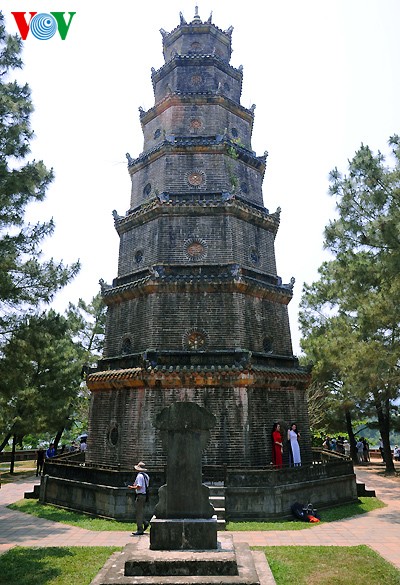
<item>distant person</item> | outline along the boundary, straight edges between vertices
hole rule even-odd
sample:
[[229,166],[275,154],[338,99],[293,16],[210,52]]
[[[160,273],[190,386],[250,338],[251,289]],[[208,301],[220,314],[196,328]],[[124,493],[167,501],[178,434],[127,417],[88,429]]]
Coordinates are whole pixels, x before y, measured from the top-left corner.
[[329,436],[326,436],[326,437],[323,443],[323,448],[329,450],[331,450],[331,440]]
[[80,450],[81,452],[85,452],[87,450],[87,446],[86,439],[82,439],[80,443]]
[[45,459],[45,453],[44,448],[40,447],[37,452],[36,463],[37,463],[36,472],[36,476],[41,475],[43,472],[44,463]]
[[145,504],[148,499],[149,476],[148,476],[146,467],[144,462],[140,461],[134,468],[138,472],[133,484],[128,486],[129,489],[134,489],[136,493],[135,501],[137,530],[131,534],[135,536],[143,535],[150,523],[144,519],[144,510]]
[[331,440],[331,450],[334,452],[338,451],[337,450],[337,443],[336,438],[333,437]]
[[283,453],[283,447],[282,436],[280,430],[280,423],[274,423],[271,435],[272,443],[272,458],[273,464],[276,468],[280,469],[283,465],[283,461],[282,457]]
[[397,444],[394,448],[394,453],[393,453],[395,461],[400,461],[400,449]]
[[290,449],[290,453],[289,457],[290,459],[290,463],[294,466],[301,466],[301,459],[299,442],[298,440],[300,436],[300,432],[298,431],[296,423],[292,423],[291,427],[288,430],[288,438]]
[[362,463],[363,461],[363,452],[364,448],[363,439],[361,438],[359,438],[356,443],[357,455],[358,463]]
[[342,436],[338,436],[336,443],[337,451],[338,453],[345,454],[344,445],[344,439]]
[[379,437],[379,449],[382,459],[383,462],[385,462],[385,458],[383,442],[381,437]]
[[368,441],[364,438],[363,440],[362,438],[363,444],[363,461],[365,462],[369,462],[370,460],[369,445]]
[[46,459],[49,459],[55,457],[57,453],[55,447],[54,448],[54,443],[50,443],[50,445],[48,449],[46,451]]
[[348,440],[344,440],[343,444],[344,448],[344,454],[348,457],[350,457],[350,444]]

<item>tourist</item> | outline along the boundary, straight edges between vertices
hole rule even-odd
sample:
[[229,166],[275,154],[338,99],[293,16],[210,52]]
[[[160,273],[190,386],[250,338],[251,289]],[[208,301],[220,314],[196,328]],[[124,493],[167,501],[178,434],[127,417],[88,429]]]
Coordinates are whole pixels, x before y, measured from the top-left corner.
[[398,445],[395,445],[393,454],[394,456],[395,461],[400,461],[400,447],[399,449]]
[[36,476],[41,475],[43,471],[44,462],[45,458],[45,453],[44,448],[40,447],[37,452],[37,456],[36,460],[37,464],[36,471]]
[[362,439],[363,443],[363,461],[365,462],[369,462],[370,460],[369,448],[369,444],[365,438]]
[[337,452],[344,455],[345,454],[344,445],[344,439],[342,436],[338,436],[336,443]]
[[82,438],[80,442],[80,451],[82,452],[86,452],[87,448],[86,438]]
[[46,459],[49,459],[55,457],[57,453],[55,447],[54,448],[54,443],[50,443],[50,445],[48,449],[46,451]]
[[344,454],[348,457],[350,457],[350,444],[348,440],[344,440],[344,444],[343,442],[344,448]]
[[280,423],[274,423],[271,436],[272,438],[272,457],[273,465],[278,469],[282,468],[283,464],[282,456],[283,452],[283,446],[282,437],[280,431]]
[[136,491],[135,503],[136,511],[136,518],[137,530],[131,534],[135,536],[143,535],[149,524],[144,518],[144,509],[146,501],[148,501],[148,494],[149,478],[146,467],[144,462],[140,461],[134,468],[138,473],[134,481],[133,485],[129,485],[128,488]]
[[385,458],[384,451],[383,442],[381,437],[379,437],[379,449],[382,459],[383,462],[385,462]]
[[331,440],[331,450],[334,452],[338,451],[337,450],[337,442],[335,437],[334,436]]
[[300,436],[300,432],[297,430],[297,426],[294,422],[288,430],[288,438],[290,450],[289,453],[289,457],[290,463],[294,466],[301,466],[301,460],[300,449],[298,440]]
[[331,450],[331,440],[329,436],[326,436],[325,441],[323,443],[323,448],[329,450]]
[[356,443],[356,444],[358,463],[362,463],[363,461],[363,451],[364,449],[363,438],[359,438]]

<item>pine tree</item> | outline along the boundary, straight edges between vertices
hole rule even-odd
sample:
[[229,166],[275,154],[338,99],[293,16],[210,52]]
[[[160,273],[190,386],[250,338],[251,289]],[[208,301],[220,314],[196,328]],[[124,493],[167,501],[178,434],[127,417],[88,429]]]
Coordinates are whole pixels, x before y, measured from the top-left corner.
[[53,171],[47,169],[42,161],[28,160],[33,132],[30,126],[30,116],[33,110],[30,90],[27,84],[21,85],[10,78],[13,71],[22,67],[21,54],[22,41],[18,37],[7,34],[2,13],[0,13],[0,343],[4,341],[22,317],[28,312],[34,311],[41,302],[49,303],[57,291],[68,283],[79,269],[79,262],[69,267],[52,259],[44,261],[41,257],[41,242],[53,233],[54,225],[53,220],[33,225],[27,224],[24,218],[28,203],[42,201],[45,197],[47,188],[53,179]]
[[348,175],[343,175],[335,168],[330,175],[330,193],[337,198],[337,218],[329,223],[325,231],[325,247],[333,254],[333,259],[323,263],[319,270],[319,280],[305,287],[302,303],[301,318],[305,349],[318,357],[320,371],[332,369],[345,386],[347,396],[354,399],[355,404],[361,400],[374,407],[384,445],[387,471],[394,469],[390,448],[389,435],[392,417],[396,414],[396,399],[399,395],[400,385],[400,151],[400,138],[394,135],[389,141],[392,151],[392,166],[387,166],[383,155],[379,151],[375,156],[368,146],[362,145],[349,162]]

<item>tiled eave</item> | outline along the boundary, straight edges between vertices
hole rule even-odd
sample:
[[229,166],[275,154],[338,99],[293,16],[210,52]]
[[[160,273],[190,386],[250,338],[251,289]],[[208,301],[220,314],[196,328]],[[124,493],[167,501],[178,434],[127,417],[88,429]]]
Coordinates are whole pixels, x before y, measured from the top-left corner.
[[164,111],[171,107],[186,105],[194,105],[199,106],[207,104],[218,105],[232,112],[248,122],[252,129],[254,118],[254,111],[245,108],[236,102],[222,95],[215,95],[210,92],[205,95],[194,92],[187,93],[179,92],[175,92],[168,95],[147,111],[141,110],[140,119],[142,125],[146,124],[158,116]]
[[196,66],[211,66],[216,67],[225,73],[229,75],[241,83],[243,78],[243,73],[241,69],[236,69],[225,61],[216,55],[208,54],[209,55],[194,54],[190,55],[176,55],[159,69],[152,72],[152,77],[153,89],[155,84],[177,67]]
[[251,151],[242,147],[230,140],[225,135],[208,137],[202,136],[185,137],[171,136],[153,148],[142,153],[138,158],[130,160],[128,164],[129,173],[132,175],[163,156],[174,154],[223,154],[232,157],[232,154],[241,161],[260,172],[263,177],[265,173],[267,153],[258,157]]
[[86,384],[91,391],[125,388],[134,388],[138,389],[147,388],[161,389],[166,388],[219,387],[239,387],[284,388],[301,385],[305,388],[309,383],[311,374],[303,368],[276,368],[258,367],[244,368],[233,366],[202,366],[182,367],[178,365],[165,368],[153,367],[143,368],[133,368],[121,370],[107,370],[89,374],[86,379]]
[[119,235],[131,230],[138,225],[142,225],[160,215],[189,215],[193,216],[218,215],[229,214],[250,222],[270,231],[276,236],[280,222],[280,209],[271,214],[265,209],[250,204],[230,194],[197,193],[186,195],[178,195],[163,193],[130,212],[125,216],[115,217],[115,227]]
[[145,270],[131,276],[125,277],[128,281],[119,285],[103,287],[102,292],[103,299],[106,305],[110,305],[149,294],[183,294],[216,293],[238,293],[268,300],[281,304],[287,305],[293,297],[293,287],[289,285],[278,285],[267,282],[259,275],[250,271],[245,271],[235,265],[216,267],[214,271],[208,266],[203,266],[203,273],[200,266],[192,267],[181,266],[176,271],[170,270],[163,274],[164,266],[155,266],[150,270]]

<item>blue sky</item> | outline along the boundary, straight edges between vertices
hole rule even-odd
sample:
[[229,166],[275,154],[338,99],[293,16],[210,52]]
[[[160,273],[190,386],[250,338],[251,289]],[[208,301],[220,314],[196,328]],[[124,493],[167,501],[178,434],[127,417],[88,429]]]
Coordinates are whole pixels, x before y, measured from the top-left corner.
[[[393,0],[287,0],[237,2],[197,1],[201,18],[206,19],[213,11],[213,22],[222,29],[234,26],[232,65],[244,67],[242,106],[256,105],[252,147],[260,156],[266,149],[269,154],[263,189],[265,206],[271,211],[281,206],[281,224],[276,241],[277,271],[287,283],[293,275],[296,279],[294,297],[289,307],[294,352],[299,354],[298,307],[303,283],[314,281],[318,267],[326,256],[322,248],[324,227],[334,215],[334,201],[327,195],[329,171],[336,166],[345,172],[347,162],[362,142],[385,153],[389,136],[400,131],[400,89],[399,80],[400,44],[400,2]],[[143,142],[138,113],[138,106],[148,109],[154,104],[150,75],[151,67],[159,68],[163,63],[160,27],[170,32],[179,22],[179,11],[189,20],[193,18],[195,2],[180,0],[139,2],[124,0],[3,0],[2,7],[9,32],[18,32],[10,11],[76,11],[66,41],[57,36],[42,42],[29,35],[24,44],[24,68],[17,77],[30,84],[35,109],[31,124],[37,136],[32,144],[32,155],[54,169],[56,177],[45,202],[30,208],[30,221],[55,217],[56,233],[44,246],[45,255],[71,262],[80,257],[82,264],[81,274],[56,299],[55,308],[62,311],[69,301],[76,302],[80,296],[88,301],[99,289],[99,278],[109,282],[117,275],[118,238],[113,226],[112,209],[124,214],[129,207],[130,185],[125,156],[127,151],[135,158],[142,150]]]

